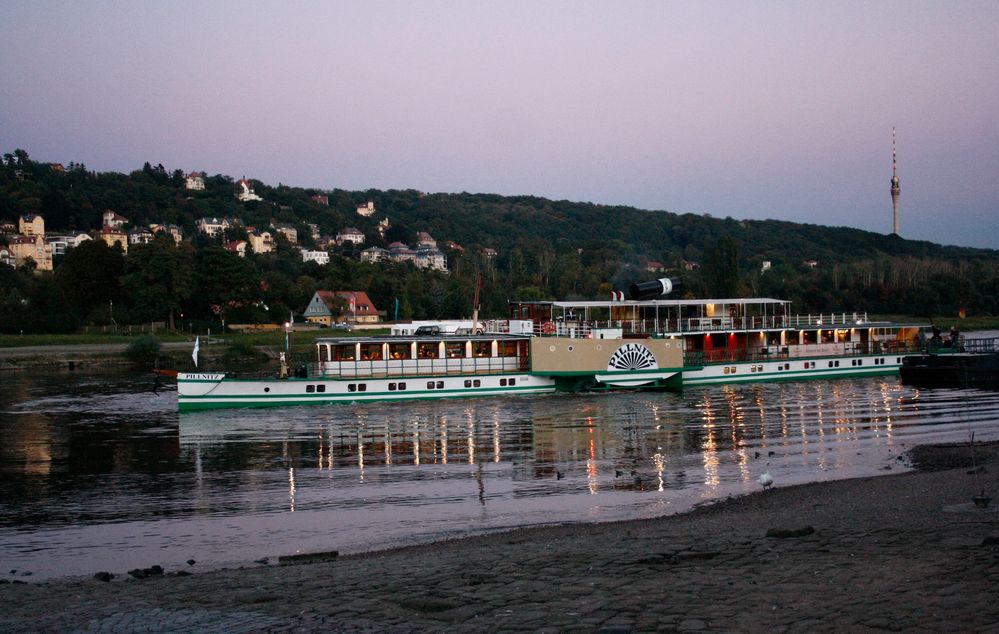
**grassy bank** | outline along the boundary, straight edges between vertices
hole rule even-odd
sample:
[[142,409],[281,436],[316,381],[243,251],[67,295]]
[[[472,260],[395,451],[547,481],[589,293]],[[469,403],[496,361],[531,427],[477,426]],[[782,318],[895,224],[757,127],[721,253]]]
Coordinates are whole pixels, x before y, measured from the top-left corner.
[[[131,344],[139,335],[93,334],[28,334],[24,335],[0,335],[0,348],[12,348],[32,346],[63,346],[85,344]],[[270,332],[246,333],[227,332],[223,334],[213,333],[211,337],[212,341],[226,344],[260,346],[285,346],[285,333],[281,331]],[[299,331],[290,333],[289,339],[294,348],[312,345],[317,338],[343,335],[347,333],[322,329],[321,330]],[[204,334],[197,335],[186,332],[163,330],[152,335],[162,342],[193,342],[196,336],[200,336],[203,346],[208,336]],[[360,336],[380,336],[389,333],[387,329],[367,330],[352,334]]]

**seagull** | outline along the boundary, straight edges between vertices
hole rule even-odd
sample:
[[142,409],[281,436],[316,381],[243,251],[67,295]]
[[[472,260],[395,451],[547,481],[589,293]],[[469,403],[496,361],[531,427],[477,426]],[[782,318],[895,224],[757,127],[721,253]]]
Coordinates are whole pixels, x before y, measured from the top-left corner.
[[774,479],[768,471],[761,475],[758,479],[759,484],[763,486],[764,490],[765,490],[772,486],[774,482]]

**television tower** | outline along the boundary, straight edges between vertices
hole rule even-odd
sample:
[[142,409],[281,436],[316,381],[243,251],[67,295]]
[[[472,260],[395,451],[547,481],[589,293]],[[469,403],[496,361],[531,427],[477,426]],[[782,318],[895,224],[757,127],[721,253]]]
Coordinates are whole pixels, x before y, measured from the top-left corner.
[[899,179],[897,175],[895,135],[895,129],[893,125],[892,130],[892,168],[893,174],[891,180],[891,193],[893,212],[893,235],[899,236],[900,226],[900,214],[899,209],[900,187]]

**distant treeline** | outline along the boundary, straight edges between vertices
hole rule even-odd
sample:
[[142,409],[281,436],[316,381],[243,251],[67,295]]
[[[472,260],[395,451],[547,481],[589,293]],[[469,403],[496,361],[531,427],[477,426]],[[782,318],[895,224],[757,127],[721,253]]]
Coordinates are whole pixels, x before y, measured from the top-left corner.
[[[367,191],[321,190],[251,182],[262,201],[240,202],[234,178],[224,175],[206,176],[204,191],[185,190],[185,172],[148,164],[129,174],[91,172],[82,163],[60,166],[32,161],[22,149],[4,155],[0,178],[0,223],[14,223],[21,214],[42,214],[47,234],[100,230],[102,213],[111,209],[134,225],[177,224],[185,231],[181,245],[163,235],[147,245],[131,245],[127,255],[95,239],[55,259],[52,274],[0,265],[0,332],[68,332],[86,324],[165,322],[258,323],[285,321],[290,313],[301,314],[315,290],[365,290],[387,318],[416,319],[470,316],[477,277],[482,279],[482,316],[505,317],[508,299],[601,299],[638,281],[668,275],[682,277],[687,297],[765,296],[793,300],[796,312],[861,311],[953,319],[961,309],[975,316],[999,315],[999,251],[945,246],[852,229],[774,221],[746,221],[530,197],[481,194],[427,194],[412,190]],[[362,248],[400,241],[411,245],[420,230],[431,233],[447,256],[449,273],[419,270],[409,264],[361,263],[358,257]],[[278,233],[276,253],[239,256],[222,248],[225,242],[246,238],[245,226],[269,227],[272,222],[293,224],[298,228],[299,245],[291,245]],[[347,226],[364,231],[367,243],[332,248],[330,265],[303,263],[298,246],[314,247],[308,224],[318,225],[320,235],[333,235]],[[197,232],[195,222],[200,217],[237,217],[244,223],[215,240]],[[365,218],[355,211],[371,200],[377,213]],[[382,238],[376,225],[386,217],[391,225]],[[658,261],[667,272],[647,270]],[[323,195],[329,204],[312,199]]]

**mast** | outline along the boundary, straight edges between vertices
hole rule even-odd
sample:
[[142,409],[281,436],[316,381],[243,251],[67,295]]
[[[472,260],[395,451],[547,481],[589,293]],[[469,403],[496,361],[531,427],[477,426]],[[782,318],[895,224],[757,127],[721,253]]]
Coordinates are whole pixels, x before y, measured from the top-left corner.
[[893,213],[893,229],[892,234],[898,236],[900,231],[900,212],[899,208],[900,192],[900,186],[899,179],[897,175],[896,149],[895,134],[895,128],[893,125],[892,130],[892,167],[891,190]]

